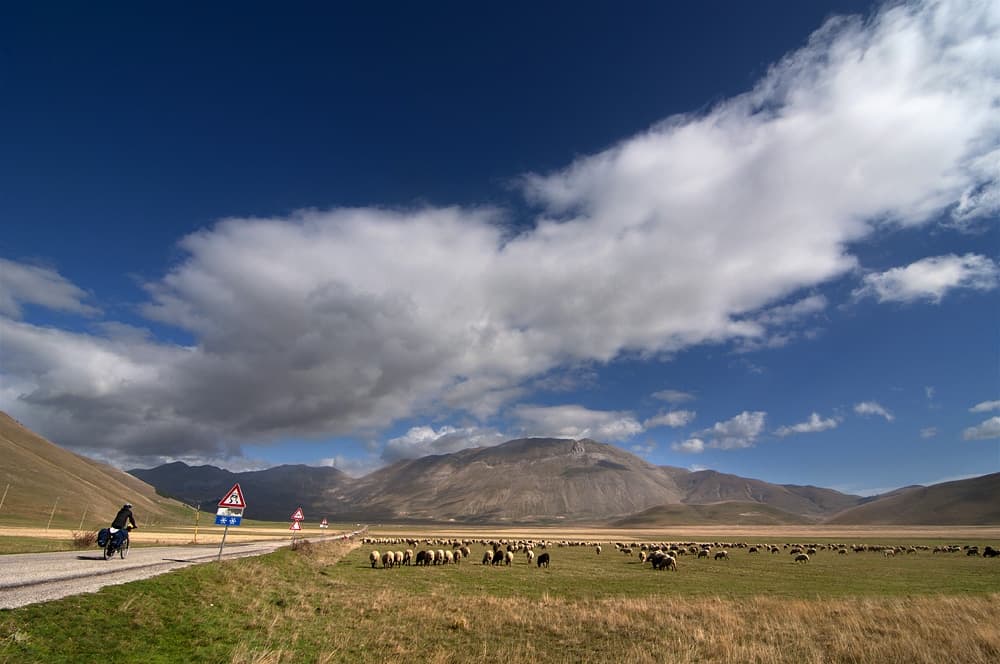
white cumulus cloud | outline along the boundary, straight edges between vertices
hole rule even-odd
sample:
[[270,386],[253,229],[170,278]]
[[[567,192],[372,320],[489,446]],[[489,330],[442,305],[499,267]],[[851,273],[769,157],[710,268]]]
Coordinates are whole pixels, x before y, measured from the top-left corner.
[[983,291],[995,289],[1000,281],[1000,269],[990,258],[970,253],[963,256],[951,255],[926,258],[915,262],[905,267],[893,268],[885,272],[865,275],[862,286],[854,291],[855,297],[873,296],[881,302],[909,302],[925,300],[937,303],[949,292],[959,289],[967,289]]
[[642,426],[631,414],[622,412],[593,410],[577,405],[544,406],[520,405],[513,409],[513,415],[527,436],[573,438],[590,438],[602,441],[620,442],[631,438],[644,430]]
[[990,418],[979,425],[967,428],[963,432],[963,438],[966,440],[982,440],[996,438],[1000,438],[1000,416],[996,416]]
[[823,418],[817,413],[813,412],[806,421],[792,425],[786,425],[778,428],[775,432],[777,436],[784,437],[795,434],[819,432],[835,428],[839,425],[839,421],[835,418]]
[[698,438],[691,438],[681,442],[672,444],[671,449],[678,452],[695,454],[703,452],[706,447],[704,441]]
[[433,454],[446,454],[472,447],[484,447],[497,445],[508,440],[501,433],[491,430],[485,430],[474,427],[455,427],[446,425],[436,429],[430,426],[419,426],[410,428],[403,436],[390,439],[384,447],[382,458],[387,461],[395,461],[400,459],[417,458]]
[[727,450],[753,447],[765,427],[766,413],[762,411],[744,411],[728,420],[716,423],[711,427],[696,433],[693,439],[703,441],[703,446]]
[[671,389],[667,389],[652,393],[654,398],[665,401],[672,404],[676,404],[694,400],[696,398],[692,393]]
[[66,279],[53,269],[0,258],[0,315],[18,319],[22,313],[22,305],[27,304],[39,305],[49,309],[91,316],[98,314],[99,310],[84,302],[90,297],[86,292]]
[[673,428],[677,428],[685,426],[695,419],[697,413],[687,410],[677,410],[657,415],[644,421],[643,425],[645,429],[664,426]]
[[892,422],[895,418],[893,414],[880,404],[874,401],[867,401],[859,403],[854,406],[855,413],[866,416],[873,415],[877,415],[886,419],[887,421]]
[[975,405],[968,410],[971,412],[989,412],[995,410],[1000,410],[1000,400],[996,400],[994,401],[985,401]]

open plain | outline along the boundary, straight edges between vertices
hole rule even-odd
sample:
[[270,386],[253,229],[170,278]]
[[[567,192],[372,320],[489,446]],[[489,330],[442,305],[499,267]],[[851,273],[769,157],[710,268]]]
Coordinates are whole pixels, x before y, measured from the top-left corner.
[[[93,593],[0,612],[0,661],[86,661],[101,655],[109,631],[142,635],[128,642],[129,656],[152,662],[375,662],[411,659],[433,662],[478,660],[564,662],[594,661],[889,662],[994,662],[1000,660],[1000,559],[967,554],[970,547],[1000,546],[1000,528],[731,529],[698,528],[648,532],[597,529],[511,529],[384,526],[370,529],[367,541],[298,545],[262,557],[202,565]],[[471,554],[458,564],[371,566],[370,551],[459,550],[464,542]],[[656,571],[639,559],[651,546],[668,544],[699,549],[708,544],[711,555],[677,554],[677,571]],[[515,549],[510,565],[483,565],[482,556],[494,544]],[[796,563],[790,551],[798,544],[817,548],[808,562]],[[529,562],[525,544],[537,555],[550,554],[548,568]],[[727,559],[714,558],[723,549]]]

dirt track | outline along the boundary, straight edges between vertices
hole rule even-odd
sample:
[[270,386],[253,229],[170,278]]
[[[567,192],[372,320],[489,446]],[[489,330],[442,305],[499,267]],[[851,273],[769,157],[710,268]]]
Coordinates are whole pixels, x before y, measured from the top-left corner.
[[[0,560],[0,608],[13,608],[87,592],[94,592],[105,586],[126,583],[154,576],[193,564],[215,561],[218,557],[220,532],[214,542],[207,538],[204,543],[199,533],[199,545],[136,547],[136,530],[132,536],[133,545],[125,559],[116,556],[106,561],[98,547],[84,551],[1,555]],[[256,531],[234,538],[231,528],[222,555],[223,559],[253,556],[269,553],[289,543],[288,533],[264,539]],[[38,529],[3,529],[2,534],[28,536]],[[314,541],[344,537],[343,534],[331,533],[300,538]],[[148,533],[149,537],[161,541],[166,537],[163,533]],[[182,533],[176,536],[189,543],[190,537]],[[58,531],[43,532],[48,537],[58,536]]]

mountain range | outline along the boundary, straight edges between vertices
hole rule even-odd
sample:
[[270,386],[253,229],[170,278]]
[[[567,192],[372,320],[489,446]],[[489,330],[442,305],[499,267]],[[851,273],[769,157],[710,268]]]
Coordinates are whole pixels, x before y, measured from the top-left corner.
[[[626,527],[708,523],[758,524],[851,523],[906,523],[973,524],[1000,523],[996,507],[984,495],[1000,495],[1000,474],[964,481],[948,491],[950,509],[923,509],[921,501],[939,493],[917,486],[881,497],[864,497],[813,486],[781,485],[709,470],[692,471],[671,466],[656,466],[620,448],[592,440],[529,438],[509,441],[500,445],[400,461],[356,479],[329,467],[283,466],[262,471],[235,473],[208,466],[192,467],[177,463],[130,472],[167,494],[192,503],[209,504],[238,480],[250,503],[247,513],[263,519],[285,519],[300,505],[308,516],[355,520],[517,524],[604,523]],[[910,506],[905,511],[895,508],[899,500]]]
[[239,481],[247,502],[246,517],[261,520],[285,520],[301,506],[308,522],[322,518],[369,522],[444,522],[474,524],[549,524],[570,523],[640,527],[712,523],[754,525],[809,524],[1000,525],[1000,473],[928,486],[905,487],[879,496],[864,497],[813,486],[783,485],[712,471],[654,465],[620,448],[591,440],[536,438],[512,440],[500,445],[397,462],[356,479],[335,468],[287,465],[257,471],[236,473],[211,466],[190,466],[180,462],[126,472],[65,450],[0,412],[0,483],[6,484],[0,515],[5,522],[33,524],[54,516],[54,523],[90,525],[108,520],[124,500],[132,501],[145,522],[189,522],[192,512],[184,503],[212,512],[226,491]]

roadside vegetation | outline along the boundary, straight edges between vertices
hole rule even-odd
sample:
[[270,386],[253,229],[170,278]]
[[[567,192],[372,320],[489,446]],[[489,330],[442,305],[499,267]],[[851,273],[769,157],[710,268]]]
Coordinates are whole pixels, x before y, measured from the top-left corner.
[[472,544],[472,555],[457,565],[372,569],[367,556],[374,546],[336,542],[286,548],[269,556],[202,565],[92,594],[0,612],[0,662],[95,662],[108,648],[107,633],[131,635],[120,646],[131,660],[150,662],[374,662],[414,660],[426,662],[512,661],[745,662],[1000,662],[1000,560],[926,551],[889,558],[871,552],[842,555],[824,550],[805,564],[795,564],[788,553],[751,555],[744,550],[730,550],[731,560],[678,558],[678,572],[656,571],[607,545],[599,557],[591,547],[549,547],[551,567],[538,569],[519,552],[510,568],[481,566],[483,545]]

